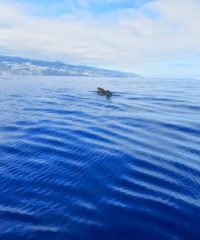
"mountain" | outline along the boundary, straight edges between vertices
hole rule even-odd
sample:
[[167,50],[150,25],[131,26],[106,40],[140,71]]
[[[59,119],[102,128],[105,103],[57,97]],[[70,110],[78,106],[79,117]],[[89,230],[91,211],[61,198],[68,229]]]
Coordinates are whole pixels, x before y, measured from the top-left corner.
[[104,69],[97,68],[93,67],[83,66],[78,66],[66,64],[62,62],[55,62],[36,60],[28,59],[19,57],[3,56],[0,55],[0,75],[33,75],[56,76],[80,76],[103,77],[138,77],[139,75],[132,73],[128,73],[119,71],[115,71]]

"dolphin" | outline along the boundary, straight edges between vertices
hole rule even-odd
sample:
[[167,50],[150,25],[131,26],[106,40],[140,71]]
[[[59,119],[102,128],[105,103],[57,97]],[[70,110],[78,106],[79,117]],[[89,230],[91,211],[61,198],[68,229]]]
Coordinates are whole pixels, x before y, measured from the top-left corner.
[[110,97],[112,96],[112,92],[111,92],[108,90],[106,90],[100,87],[97,87],[97,93],[100,95]]

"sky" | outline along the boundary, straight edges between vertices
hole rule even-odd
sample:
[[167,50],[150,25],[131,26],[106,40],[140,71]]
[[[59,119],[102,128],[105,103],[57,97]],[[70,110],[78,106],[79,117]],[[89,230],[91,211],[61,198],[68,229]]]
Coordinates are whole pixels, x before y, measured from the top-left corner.
[[38,59],[62,61],[71,64],[82,65],[86,65],[133,72],[146,76],[155,77],[182,77],[193,78],[200,77],[200,0],[0,0],[0,54],[5,55],[18,56]]

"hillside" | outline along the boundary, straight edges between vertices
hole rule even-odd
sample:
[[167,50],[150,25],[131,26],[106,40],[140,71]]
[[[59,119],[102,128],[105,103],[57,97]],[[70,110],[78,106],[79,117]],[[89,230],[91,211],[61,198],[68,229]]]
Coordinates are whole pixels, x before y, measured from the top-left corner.
[[62,62],[55,62],[36,60],[28,59],[19,57],[1,56],[0,57],[0,75],[31,75],[58,76],[80,76],[103,77],[126,77],[130,76],[135,77],[139,76],[139,75],[132,73],[128,73],[119,71],[115,71],[104,69],[97,68],[93,67],[83,66],[70,65]]

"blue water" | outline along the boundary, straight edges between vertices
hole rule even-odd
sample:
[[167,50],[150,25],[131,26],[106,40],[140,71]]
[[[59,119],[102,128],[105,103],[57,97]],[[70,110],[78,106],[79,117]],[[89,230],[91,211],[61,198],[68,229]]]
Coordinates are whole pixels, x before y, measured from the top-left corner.
[[[50,78],[44,77],[0,77],[0,239],[31,239],[104,240],[140,240],[175,239],[200,240],[200,80],[134,79],[118,79],[55,77]],[[97,95],[94,90],[99,86],[111,90],[115,93],[110,99]]]

